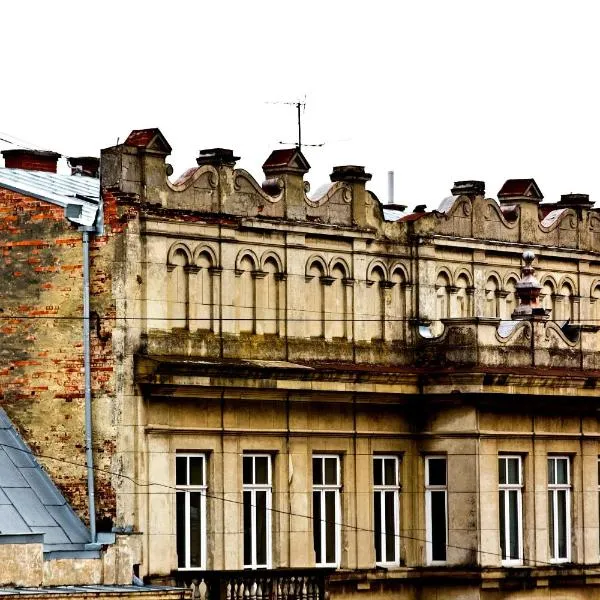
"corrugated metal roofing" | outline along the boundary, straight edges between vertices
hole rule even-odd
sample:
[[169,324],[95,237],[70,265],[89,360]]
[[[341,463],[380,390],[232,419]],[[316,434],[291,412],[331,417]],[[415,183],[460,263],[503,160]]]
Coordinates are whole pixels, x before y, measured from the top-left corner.
[[90,226],[94,225],[100,204],[100,184],[99,179],[85,176],[69,175],[21,169],[12,169],[0,168],[0,186],[25,195],[47,201],[65,208],[69,204],[81,205],[81,213],[79,217],[69,219],[83,226]]
[[44,552],[60,551],[81,551],[89,540],[88,530],[71,508],[15,429],[4,410],[0,408],[0,533],[17,535],[31,533],[44,533]]

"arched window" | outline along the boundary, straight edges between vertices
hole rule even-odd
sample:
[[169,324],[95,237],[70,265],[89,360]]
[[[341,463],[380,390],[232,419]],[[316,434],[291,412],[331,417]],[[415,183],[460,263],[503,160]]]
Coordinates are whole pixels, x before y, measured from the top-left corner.
[[167,310],[170,328],[189,328],[189,275],[187,271],[188,265],[188,257],[183,249],[176,249],[170,257],[168,267],[168,273]]
[[499,316],[498,296],[498,291],[499,287],[496,277],[489,277],[485,286],[485,296],[484,315],[485,317],[496,318]]
[[392,291],[392,298],[390,330],[390,337],[392,340],[403,339],[405,330],[405,321],[407,312],[406,303],[406,281],[403,273],[401,269],[397,269],[392,272],[391,280],[393,284]]
[[331,272],[332,281],[330,289],[329,300],[330,305],[326,307],[329,314],[330,324],[329,332],[332,338],[345,338],[347,334],[346,321],[347,316],[346,295],[346,287],[344,281],[346,278],[346,273],[342,266],[338,263],[333,268]]
[[206,252],[201,252],[196,261],[196,265],[198,269],[196,279],[195,294],[190,295],[195,304],[195,325],[198,330],[213,330],[213,295],[212,278],[210,270],[213,265],[210,255]]
[[450,313],[449,300],[450,300],[449,291],[450,281],[448,275],[444,272],[440,272],[437,278],[435,286],[436,296],[436,309],[435,316],[436,320],[439,320],[448,318]]
[[572,286],[568,283],[564,283],[561,289],[560,294],[562,298],[562,311],[561,320],[568,321],[566,320],[572,321],[574,317],[574,297],[573,290]]
[[592,321],[591,325],[600,325],[600,283],[593,288],[591,296],[591,307],[590,314]]
[[279,302],[278,285],[279,287],[278,272],[278,267],[274,259],[268,258],[264,265],[265,276],[263,282],[263,292],[262,296],[263,306],[263,316],[262,331],[266,334],[277,334],[279,330],[278,324]]
[[255,308],[256,304],[255,281],[254,273],[255,269],[255,264],[251,257],[246,255],[242,259],[239,263],[237,273],[238,277],[237,282],[237,299],[236,304],[237,310],[239,333],[255,333]]
[[366,321],[367,338],[379,340],[383,339],[384,335],[385,304],[385,290],[383,286],[385,279],[385,275],[381,267],[376,266],[372,270],[369,278],[370,282],[366,290],[367,309],[366,313],[367,323]]
[[469,307],[470,302],[467,290],[469,286],[469,281],[465,275],[460,275],[455,282],[458,289],[456,295],[456,315],[451,315],[460,318],[464,318],[468,317],[470,312]]
[[325,275],[322,265],[316,261],[311,264],[307,272],[306,316],[307,320],[306,329],[309,337],[324,337],[324,287],[322,279]]
[[550,279],[547,279],[541,289],[542,303],[543,308],[551,310],[550,317],[552,319],[560,319],[560,316],[556,314],[556,292],[555,287],[553,283]]
[[504,309],[502,317],[504,319],[509,320],[512,318],[512,314],[516,307],[518,303],[518,299],[516,293],[516,288],[517,280],[513,278],[509,278],[506,283],[505,288],[506,296],[504,300]]

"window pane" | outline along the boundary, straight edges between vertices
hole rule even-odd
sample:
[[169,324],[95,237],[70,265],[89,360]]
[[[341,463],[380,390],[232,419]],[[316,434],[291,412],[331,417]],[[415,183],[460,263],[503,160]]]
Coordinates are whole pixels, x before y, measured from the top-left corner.
[[505,496],[506,492],[504,490],[500,490],[499,495],[499,521],[500,539],[501,555],[503,560],[507,558],[506,547],[505,529],[506,525],[505,520]]
[[244,565],[252,565],[252,531],[251,520],[252,506],[251,508],[252,501],[251,492],[246,490],[243,494],[244,532]]
[[268,484],[269,482],[268,469],[269,457],[255,457],[255,477],[254,484]]
[[557,558],[567,558],[567,490],[559,490],[557,493],[557,523],[558,545],[558,554]]
[[385,484],[390,485],[397,485],[397,477],[396,460],[392,458],[384,459],[385,475]]
[[333,491],[325,491],[325,518],[326,522],[325,526],[326,530],[325,541],[326,545],[325,554],[327,563],[336,563],[335,542],[335,499],[336,493]]
[[202,457],[189,457],[190,465],[190,485],[203,485],[204,481],[203,464],[204,462]]
[[182,568],[186,566],[185,561],[185,549],[186,545],[185,532],[186,531],[185,524],[185,492],[176,492],[176,520],[177,542],[178,568]]
[[508,473],[507,479],[507,483],[512,484],[520,484],[519,462],[519,458],[511,458],[507,460]]
[[257,564],[262,565],[266,565],[267,561],[267,537],[268,533],[267,528],[267,491],[256,491],[256,551],[257,555],[256,560]]
[[504,458],[500,458],[499,461],[499,474],[498,472],[499,480],[499,484],[505,484],[506,482],[506,459]]
[[445,491],[431,491],[431,526],[432,548],[432,561],[446,561],[446,495]]
[[550,554],[551,558],[556,559],[555,546],[554,526],[555,520],[553,500],[554,493],[550,490],[548,493],[548,504],[549,526],[549,536]]
[[323,482],[322,465],[323,459],[319,458],[313,458],[313,485],[321,485]]
[[388,562],[393,562],[396,560],[395,553],[395,531],[394,527],[395,521],[395,492],[390,491],[385,493],[385,530],[386,534],[385,539],[385,560]]
[[377,491],[374,495],[374,510],[375,530],[374,535],[376,558],[376,562],[383,562],[382,558],[381,537],[382,529],[381,512],[381,508],[382,492]]
[[510,547],[510,556],[507,558],[514,559],[519,559],[519,542],[518,519],[518,490],[512,490],[508,492],[509,506],[509,525]]
[[325,484],[337,485],[338,479],[337,466],[338,462],[336,457],[332,457],[328,458],[325,458]]
[[250,484],[254,483],[253,474],[253,457],[249,456],[243,456],[243,484]]
[[201,494],[197,492],[189,493],[190,499],[190,567],[199,567],[201,564],[201,536],[202,526],[201,503]]
[[317,564],[322,563],[321,548],[321,492],[313,492],[313,535],[315,554],[315,560]]
[[548,483],[553,485],[556,481],[555,472],[555,459],[550,458],[552,459],[548,459]]
[[428,485],[446,485],[446,458],[431,458],[427,460],[428,470]]
[[187,485],[187,457],[183,456],[177,456],[176,459],[176,485]]
[[568,459],[557,459],[556,472],[556,476],[557,480],[556,483],[561,484],[568,484]]
[[383,459],[379,458],[374,458],[374,485],[383,485],[383,467],[382,462],[383,464]]

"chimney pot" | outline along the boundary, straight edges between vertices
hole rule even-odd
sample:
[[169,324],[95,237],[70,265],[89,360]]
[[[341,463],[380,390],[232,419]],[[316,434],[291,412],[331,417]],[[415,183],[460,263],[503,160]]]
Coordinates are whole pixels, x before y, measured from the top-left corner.
[[464,181],[458,181],[454,182],[454,186],[451,190],[452,195],[457,196],[463,195],[470,196],[485,196],[485,182],[481,181],[473,180],[466,180]]
[[333,182],[344,182],[351,183],[366,182],[371,180],[372,175],[366,172],[364,166],[348,165],[343,166],[335,166],[330,176],[330,180]]
[[567,206],[581,206],[585,207],[590,206],[593,204],[590,200],[589,194],[570,193],[561,195],[560,204]]
[[240,157],[234,156],[233,150],[221,148],[214,148],[210,149],[206,149],[200,150],[199,157],[195,160],[199,166],[207,165],[216,166],[225,166],[234,167]]
[[2,151],[5,163],[5,168],[56,173],[57,169],[57,162],[61,155],[55,152],[43,150],[23,149],[12,149]]

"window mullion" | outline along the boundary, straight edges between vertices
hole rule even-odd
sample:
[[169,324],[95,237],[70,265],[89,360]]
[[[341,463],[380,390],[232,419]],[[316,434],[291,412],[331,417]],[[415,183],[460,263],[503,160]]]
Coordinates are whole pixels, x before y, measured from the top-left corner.
[[184,493],[185,502],[184,500],[185,510],[185,567],[190,569],[191,563],[191,533],[190,498],[190,493],[188,489]]

